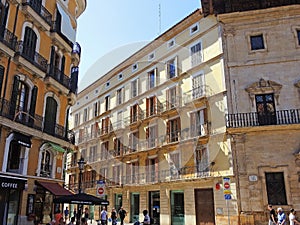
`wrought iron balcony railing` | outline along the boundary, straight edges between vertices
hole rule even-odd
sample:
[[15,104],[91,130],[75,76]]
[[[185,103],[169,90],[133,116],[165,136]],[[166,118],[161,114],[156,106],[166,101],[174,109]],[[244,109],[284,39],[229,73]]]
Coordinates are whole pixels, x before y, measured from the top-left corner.
[[17,37],[11,32],[2,25],[1,27],[0,25],[0,41],[6,45],[8,47],[13,50],[15,50],[16,45],[17,41]]
[[256,112],[243,113],[229,114],[226,115],[226,126],[229,128],[250,127],[258,126],[273,125],[278,125],[299,124],[300,122],[300,109],[290,109],[288,110],[282,110],[276,111],[272,114],[265,115],[261,115]]
[[23,0],[22,5],[24,6],[28,5],[42,18],[51,26],[52,19],[52,15],[51,14],[41,3],[41,1],[31,0]]
[[2,98],[0,100],[0,115],[13,121],[24,125],[31,128],[47,133],[51,135],[69,142],[73,144],[75,143],[74,132],[69,130],[66,130],[66,128],[58,124],[54,124],[52,129],[46,127],[45,124],[45,118],[36,114],[30,114],[29,112],[20,110],[18,109],[14,109],[10,102]]
[[57,68],[56,69],[53,65],[49,64],[48,67],[48,71],[47,75],[51,77],[58,82],[68,89],[70,89],[70,78],[63,73],[62,71]]
[[16,54],[19,54],[32,64],[44,72],[47,72],[47,60],[33,49],[32,47],[27,47],[29,46],[24,45],[23,41],[19,41],[17,44],[16,49]]

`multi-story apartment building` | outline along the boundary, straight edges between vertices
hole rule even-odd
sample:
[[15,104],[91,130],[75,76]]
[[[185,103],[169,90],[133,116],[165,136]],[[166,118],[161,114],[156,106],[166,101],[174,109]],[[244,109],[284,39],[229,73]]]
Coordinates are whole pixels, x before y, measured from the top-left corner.
[[[206,223],[212,224],[227,220],[229,210],[232,221],[237,221],[236,200],[227,205],[220,186],[225,176],[228,182],[226,196],[236,195],[230,139],[227,139],[225,117],[227,105],[221,30],[214,14],[204,17],[200,10],[196,10],[188,16],[104,75],[78,94],[77,102],[72,108],[75,138],[78,149],[72,155],[67,171],[67,186],[76,192],[78,179],[77,162],[82,155],[87,162],[83,177],[83,191],[96,195],[97,189],[99,195],[108,199],[111,204],[109,210],[113,207],[118,209],[121,205],[128,211],[127,222],[142,220],[142,209],[148,209],[156,224],[183,224],[190,225]],[[96,181],[105,182],[105,190],[97,188]],[[98,219],[99,208],[92,208],[91,213]]]
[[80,46],[75,42],[76,30],[76,20],[86,8],[86,0],[58,0],[54,1],[30,0],[1,0],[0,5],[0,107],[0,200],[0,223],[6,225],[26,224],[29,220],[46,223],[51,221],[54,210],[52,206],[52,199],[57,195],[67,194],[71,193],[62,187],[64,180],[64,159],[68,149],[74,148],[74,137],[68,127],[68,112],[70,107],[76,101],[78,69],[80,57]]
[[272,204],[274,208],[282,207],[287,215],[291,207],[300,210],[299,200],[300,196],[299,192],[300,170],[299,158],[300,112],[299,84],[300,76],[300,1],[294,0],[266,0],[260,1],[256,0],[244,1],[206,1],[202,1],[203,10],[206,15],[215,14],[222,27],[224,50],[224,57],[226,72],[226,81],[228,101],[227,131],[231,140],[237,191],[237,209],[240,216],[240,224],[259,224],[266,223],[268,219],[267,204]]

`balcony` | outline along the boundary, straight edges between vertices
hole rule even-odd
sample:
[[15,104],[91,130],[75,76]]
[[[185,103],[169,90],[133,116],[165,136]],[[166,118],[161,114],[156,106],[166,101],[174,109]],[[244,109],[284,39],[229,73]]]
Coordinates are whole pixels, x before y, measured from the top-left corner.
[[274,112],[274,114],[270,115],[260,115],[256,112],[243,113],[229,114],[226,115],[226,124],[227,128],[232,128],[253,127],[259,126],[274,125],[280,125],[299,124],[300,122],[300,109],[291,109],[287,110],[282,110]]
[[45,79],[46,83],[46,84],[50,84],[52,86],[56,87],[57,89],[62,91],[66,94],[68,94],[70,89],[70,78],[63,73],[62,71],[57,68],[56,68],[49,64],[48,67],[48,71]]
[[178,169],[171,168],[164,170],[155,171],[142,173],[137,173],[129,175],[120,176],[106,179],[106,183],[109,187],[125,185],[141,185],[157,183],[168,182],[182,181],[187,180],[207,178],[212,176],[208,165],[200,165],[196,166],[183,167]]
[[[52,16],[50,13],[41,3],[41,1],[27,0],[23,0],[22,5],[22,10],[28,19],[32,21],[37,25],[44,31],[50,30],[51,25],[52,21]],[[40,3],[37,4],[36,2],[40,2]]]
[[[60,139],[64,140],[73,144],[75,143],[74,133],[70,130],[66,130],[65,127],[62,126],[58,124],[55,124],[52,129],[46,128],[45,123],[45,118],[36,114],[32,115],[28,112],[20,111],[15,110],[11,108],[11,102],[8,101],[2,98],[1,100],[0,98],[0,116],[4,117],[15,122],[26,126],[37,130],[48,134]],[[11,123],[9,127],[13,126]]]
[[15,49],[17,41],[17,37],[11,32],[7,29],[6,30],[5,26],[0,26],[0,48],[1,50],[4,54],[8,54],[9,56],[13,56],[14,54]]
[[34,74],[44,77],[45,77],[47,70],[47,60],[42,56],[31,48],[28,47],[24,45],[23,41],[19,41],[16,46],[16,48],[15,59],[17,63],[21,64]]

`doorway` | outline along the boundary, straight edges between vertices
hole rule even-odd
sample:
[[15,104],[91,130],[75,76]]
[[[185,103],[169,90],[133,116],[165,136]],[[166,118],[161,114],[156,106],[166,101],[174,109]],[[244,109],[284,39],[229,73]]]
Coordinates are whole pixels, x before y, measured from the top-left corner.
[[195,207],[196,213],[195,211],[196,217],[196,225],[215,225],[215,219],[214,202],[213,189],[195,189],[194,194],[195,192]]

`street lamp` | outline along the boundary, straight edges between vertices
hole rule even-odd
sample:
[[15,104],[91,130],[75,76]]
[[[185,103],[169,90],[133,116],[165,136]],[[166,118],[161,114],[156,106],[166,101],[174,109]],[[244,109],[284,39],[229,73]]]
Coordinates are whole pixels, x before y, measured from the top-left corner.
[[78,189],[78,193],[82,193],[82,180],[83,172],[82,172],[84,168],[84,165],[87,163],[83,160],[85,159],[81,156],[80,160],[76,163],[78,163],[79,171],[79,176]]
[[[80,160],[76,163],[78,163],[79,173],[78,190],[79,195],[81,192],[82,194],[82,180],[83,172],[82,172],[84,169],[84,165],[87,163],[83,160],[85,159],[81,156]],[[83,206],[82,204],[78,204],[77,220],[76,224],[79,224],[82,212]]]

